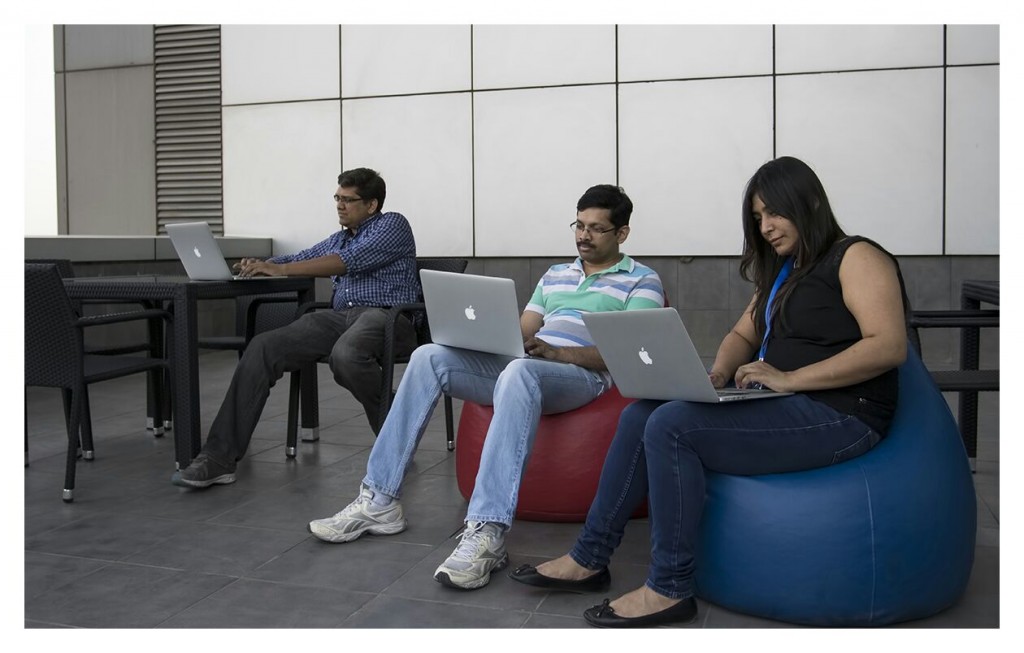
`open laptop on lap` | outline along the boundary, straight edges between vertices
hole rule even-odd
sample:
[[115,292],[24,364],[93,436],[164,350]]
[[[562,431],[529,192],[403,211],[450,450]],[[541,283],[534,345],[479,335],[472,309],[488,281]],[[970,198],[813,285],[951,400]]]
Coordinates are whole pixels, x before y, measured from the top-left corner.
[[514,281],[510,279],[423,269],[420,273],[423,295],[433,343],[488,353],[500,354],[518,358],[525,357],[519,310]]
[[706,403],[714,403],[785,396],[792,394],[759,389],[715,388],[676,310],[672,308],[592,313],[584,313],[583,319],[602,356],[620,393],[629,398],[665,400],[682,400]]
[[256,278],[233,275],[207,223],[203,222],[190,222],[188,223],[175,223],[166,225],[167,233],[190,279],[195,280],[239,280]]

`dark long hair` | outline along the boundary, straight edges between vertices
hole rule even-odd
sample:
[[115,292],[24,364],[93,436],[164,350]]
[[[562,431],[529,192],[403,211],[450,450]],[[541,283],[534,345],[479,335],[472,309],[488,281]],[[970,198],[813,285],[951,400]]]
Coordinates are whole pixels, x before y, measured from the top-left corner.
[[742,206],[744,249],[740,269],[742,278],[754,283],[756,295],[753,318],[758,336],[765,333],[765,309],[772,286],[784,262],[760,233],[759,226],[752,213],[752,202],[755,195],[759,197],[769,212],[786,218],[795,225],[799,235],[799,243],[794,255],[799,264],[779,291],[773,305],[773,314],[779,314],[791,290],[822,258],[834,243],[846,235],[838,224],[820,180],[811,168],[801,160],[786,156],[767,162],[759,168],[747,183]]

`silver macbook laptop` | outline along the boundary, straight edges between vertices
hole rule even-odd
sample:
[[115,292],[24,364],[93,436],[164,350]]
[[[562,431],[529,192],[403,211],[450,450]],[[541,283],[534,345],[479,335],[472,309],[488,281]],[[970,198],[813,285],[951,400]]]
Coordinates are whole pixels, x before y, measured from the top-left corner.
[[583,314],[583,320],[596,344],[621,395],[631,398],[666,400],[682,400],[711,403],[777,397],[793,394],[757,389],[715,388],[676,310],[672,308],[590,313]]
[[514,282],[510,279],[423,269],[420,273],[422,287],[432,341],[444,345],[520,358],[525,357],[518,304]]
[[167,233],[190,279],[195,280],[224,280],[254,278],[233,276],[207,222],[190,222],[188,223],[176,223],[166,225]]

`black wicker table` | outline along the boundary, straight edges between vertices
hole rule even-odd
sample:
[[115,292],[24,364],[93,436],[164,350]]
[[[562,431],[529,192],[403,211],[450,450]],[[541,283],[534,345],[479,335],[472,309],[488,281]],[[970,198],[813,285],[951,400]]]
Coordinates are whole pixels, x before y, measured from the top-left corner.
[[134,300],[165,303],[172,307],[174,315],[171,339],[172,350],[174,425],[176,461],[180,469],[186,467],[200,450],[202,437],[199,400],[197,307],[199,300],[234,298],[246,295],[295,291],[299,305],[314,301],[314,277],[258,277],[242,280],[212,281],[192,281],[186,277],[151,275],[114,277],[85,277],[66,279],[65,286],[70,297],[76,299],[116,300]]

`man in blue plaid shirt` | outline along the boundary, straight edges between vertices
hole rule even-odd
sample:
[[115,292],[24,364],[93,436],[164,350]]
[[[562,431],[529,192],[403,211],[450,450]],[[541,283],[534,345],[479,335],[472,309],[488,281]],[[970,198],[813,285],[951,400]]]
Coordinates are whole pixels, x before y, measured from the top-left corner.
[[[203,448],[188,468],[172,475],[172,484],[197,488],[235,482],[236,464],[246,451],[273,384],[288,371],[294,371],[327,355],[335,380],[351,392],[364,407],[367,419],[376,433],[379,422],[381,371],[378,361],[383,354],[385,309],[395,304],[416,302],[420,293],[414,236],[406,218],[397,212],[382,213],[387,187],[378,173],[365,167],[342,172],[334,198],[342,229],[321,242],[296,254],[277,256],[264,260],[245,258],[237,265],[241,275],[330,277],[333,281],[333,310],[308,313],[291,324],[256,336],[248,345],[234,373],[232,381]],[[402,316],[396,325],[397,352],[408,355],[416,345],[412,324]]]

